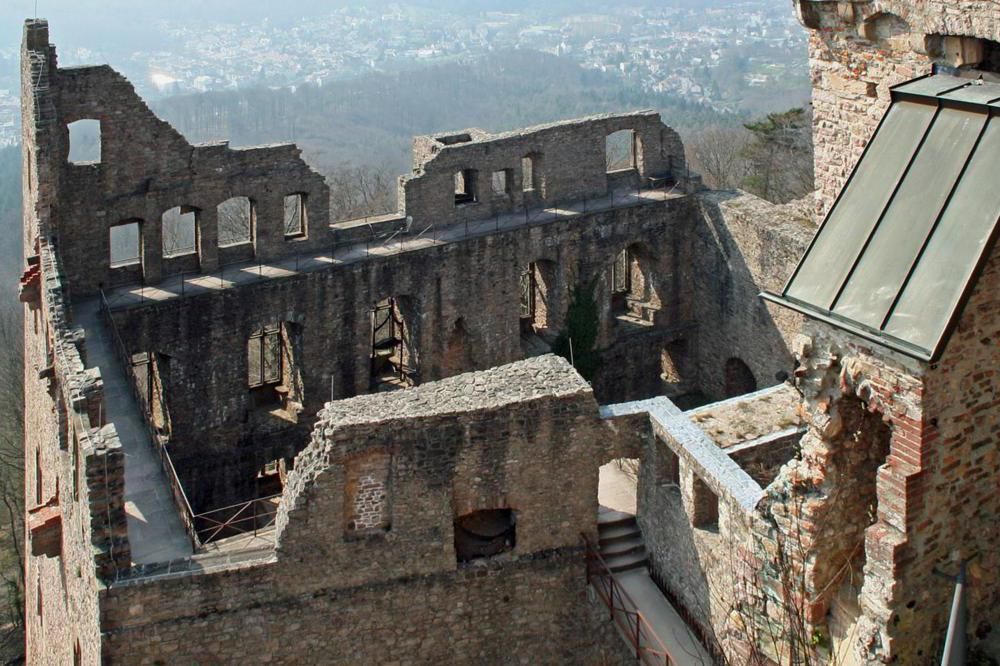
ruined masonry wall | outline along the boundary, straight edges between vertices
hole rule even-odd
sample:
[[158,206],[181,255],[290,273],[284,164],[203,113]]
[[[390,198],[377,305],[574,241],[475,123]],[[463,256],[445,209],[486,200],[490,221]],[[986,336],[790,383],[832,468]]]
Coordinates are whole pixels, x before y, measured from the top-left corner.
[[[596,534],[597,478],[606,438],[590,389],[561,357],[547,356],[385,395],[365,396],[332,403],[322,414],[312,441],[291,473],[277,520],[277,545],[273,559],[233,566],[226,572],[157,580],[136,580],[114,585],[100,596],[107,657],[138,663],[193,660],[204,654],[246,654],[253,663],[529,663],[626,663],[612,624],[589,602],[580,533]],[[479,509],[511,508],[516,514],[516,544],[511,552],[463,565],[456,562],[453,528],[454,518]],[[351,463],[381,456],[389,458],[387,528],[356,534],[344,522],[353,509],[346,501]]]
[[813,121],[818,212],[821,218],[829,210],[888,106],[890,86],[931,72],[935,55],[928,53],[927,35],[965,36],[1000,41],[1000,7],[987,0],[935,0],[917,3],[903,0],[881,0],[862,2],[841,2],[825,0],[795,0],[801,21],[810,29],[809,53],[813,92]]
[[[939,363],[928,370],[924,390],[925,417],[922,421],[906,423],[907,459],[921,464],[921,480],[899,501],[905,500],[906,524],[910,534],[903,571],[907,579],[891,606],[900,618],[899,625],[891,624],[893,634],[901,637],[894,644],[902,662],[914,655],[918,646],[910,646],[910,637],[937,634],[947,621],[953,587],[931,573],[935,567],[955,575],[959,560],[970,558],[969,627],[973,647],[985,640],[994,655],[1000,642],[1000,498],[997,488],[1000,475],[1000,374],[997,370],[997,351],[1000,347],[1000,252],[995,248]],[[915,445],[918,437],[925,443],[918,449]]]
[[[113,426],[101,428],[103,388],[98,371],[85,369],[86,352],[80,332],[74,329],[58,262],[48,240],[54,213],[54,198],[60,176],[37,151],[53,130],[54,109],[50,79],[53,55],[49,50],[45,25],[30,21],[25,27],[25,48],[22,52],[23,148],[24,258],[29,270],[23,282],[24,421],[25,505],[29,510],[46,503],[59,519],[61,531],[32,532],[30,514],[21,543],[25,546],[25,615],[26,649],[31,663],[72,663],[76,655],[82,664],[99,664],[101,654],[97,594],[101,579],[112,575],[116,568],[128,568],[130,557],[123,503],[124,457]],[[32,554],[44,548],[47,554]]]
[[687,283],[695,286],[695,298],[698,326],[695,372],[703,391],[718,399],[725,398],[725,367],[728,357],[739,358],[751,369],[759,389],[778,383],[778,372],[792,373],[795,364],[789,349],[804,320],[801,315],[761,300],[759,294],[765,290],[780,292],[815,231],[807,208],[800,202],[778,206],[743,192],[704,192],[697,197],[702,224],[696,225],[695,253],[699,260],[690,265]]
[[[601,315],[601,347],[615,341],[607,271],[620,249],[638,241],[658,250],[653,267],[660,277],[660,290],[673,298],[660,317],[665,329],[690,321],[695,305],[687,295],[689,274],[674,267],[683,266],[693,222],[687,198],[606,212],[317,271],[114,312],[116,322],[130,351],[154,351],[169,356],[168,406],[172,424],[171,456],[194,507],[226,506],[245,497],[258,469],[270,460],[295,454],[306,444],[316,414],[329,398],[344,398],[370,391],[370,308],[388,296],[406,297],[418,382],[432,381],[463,372],[501,365],[524,357],[520,342],[520,274],[531,261],[552,261],[552,291],[568,295],[574,285],[598,278],[595,289]],[[302,354],[295,362],[302,374],[304,407],[295,425],[254,406],[246,384],[246,339],[262,325],[290,320],[299,326]],[[659,352],[622,341],[618,353],[636,359],[631,365],[654,365]],[[614,395],[626,382],[609,386],[600,380],[594,384]]]
[[574,551],[532,560],[400,580],[388,578],[379,583],[351,589],[317,589],[314,593],[295,596],[283,594],[285,584],[313,576],[317,570],[229,573],[111,590],[101,594],[106,656],[117,663],[146,664],[204,661],[206,655],[241,655],[245,663],[291,664],[314,663],[352,665],[360,663],[437,664],[580,664],[584,666],[626,665],[634,662],[602,607],[589,600],[584,588],[582,553]]

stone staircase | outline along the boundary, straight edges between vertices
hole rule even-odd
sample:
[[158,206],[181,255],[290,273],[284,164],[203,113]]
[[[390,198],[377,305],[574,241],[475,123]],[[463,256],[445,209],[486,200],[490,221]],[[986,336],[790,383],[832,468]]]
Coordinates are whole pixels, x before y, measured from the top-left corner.
[[598,521],[599,549],[601,556],[613,573],[617,573],[646,568],[647,560],[645,545],[634,515],[610,510],[599,512]]

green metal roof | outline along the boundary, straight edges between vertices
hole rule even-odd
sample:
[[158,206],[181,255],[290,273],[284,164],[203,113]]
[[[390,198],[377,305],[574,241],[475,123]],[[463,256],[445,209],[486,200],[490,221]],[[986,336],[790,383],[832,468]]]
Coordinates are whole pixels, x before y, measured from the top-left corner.
[[936,74],[893,87],[892,103],[839,196],[781,294],[764,293],[764,297],[914,357],[931,362],[939,357],[997,233],[1000,209],[1000,85]]

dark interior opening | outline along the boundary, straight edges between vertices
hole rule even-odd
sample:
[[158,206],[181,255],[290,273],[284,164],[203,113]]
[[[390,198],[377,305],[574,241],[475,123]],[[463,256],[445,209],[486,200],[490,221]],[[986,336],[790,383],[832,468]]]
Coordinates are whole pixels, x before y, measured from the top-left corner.
[[459,562],[466,562],[476,559],[492,557],[514,549],[516,541],[516,515],[511,509],[479,510],[459,517],[454,521],[454,533],[456,557]]

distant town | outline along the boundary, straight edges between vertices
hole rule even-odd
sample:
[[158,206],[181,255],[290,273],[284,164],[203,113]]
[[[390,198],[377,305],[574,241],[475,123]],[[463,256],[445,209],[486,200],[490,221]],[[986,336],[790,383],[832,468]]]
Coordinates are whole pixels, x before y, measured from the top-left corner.
[[[156,26],[176,48],[118,54],[115,62],[148,100],[178,94],[263,86],[322,85],[330,81],[472,57],[500,49],[535,49],[571,59],[585,68],[616,73],[629,83],[648,91],[668,94],[721,111],[765,107],[767,98],[783,91],[808,90],[805,32],[784,4],[768,0],[748,0],[717,8],[647,7],[616,8],[612,2],[605,13],[546,15],[539,12],[460,14],[423,10],[394,4],[382,9],[350,8],[277,26],[268,20],[194,27],[164,20]],[[16,143],[19,136],[19,86],[16,67],[18,47],[0,49],[0,146]],[[80,48],[60,52],[60,65],[91,64],[107,60],[108,49],[99,54]]]

